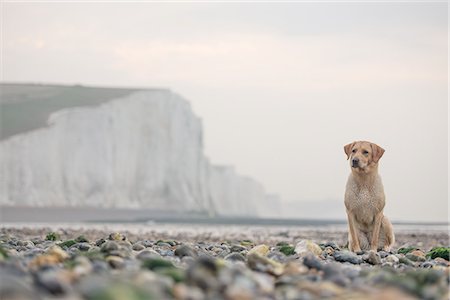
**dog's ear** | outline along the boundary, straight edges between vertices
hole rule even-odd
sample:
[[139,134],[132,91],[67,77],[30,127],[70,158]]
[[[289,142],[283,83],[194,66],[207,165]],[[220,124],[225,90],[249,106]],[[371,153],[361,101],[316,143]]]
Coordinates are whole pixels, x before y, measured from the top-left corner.
[[355,142],[348,144],[344,146],[344,150],[347,156],[347,160],[349,159],[351,151],[355,143]]
[[384,149],[377,145],[373,143],[371,143],[372,153],[372,159],[376,164],[383,155],[385,151]]

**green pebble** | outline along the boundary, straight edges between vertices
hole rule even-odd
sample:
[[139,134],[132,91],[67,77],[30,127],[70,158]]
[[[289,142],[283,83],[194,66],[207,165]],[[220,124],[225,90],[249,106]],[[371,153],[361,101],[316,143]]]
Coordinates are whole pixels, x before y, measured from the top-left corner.
[[77,243],[81,243],[84,242],[89,243],[89,240],[83,235],[78,236],[75,240]]
[[75,244],[78,243],[74,240],[69,240],[62,242],[57,245],[60,246],[62,248],[69,248]]
[[405,255],[410,252],[417,250],[419,250],[419,248],[415,247],[403,247],[405,248],[401,247],[403,248],[399,248],[397,252],[400,254],[405,254]]
[[51,232],[46,235],[46,240],[53,241],[59,240],[60,238],[58,234],[54,232]]
[[162,269],[165,268],[174,268],[174,265],[169,261],[164,259],[156,258],[150,258],[145,260],[144,260],[142,264],[142,267],[145,268],[152,270]]
[[434,259],[438,257],[448,260],[450,260],[449,258],[450,256],[450,248],[448,247],[433,247],[426,255],[426,256],[432,258],[430,259]]
[[295,253],[295,248],[292,246],[288,245],[284,245],[280,247],[279,251],[286,255],[287,256],[296,254]]

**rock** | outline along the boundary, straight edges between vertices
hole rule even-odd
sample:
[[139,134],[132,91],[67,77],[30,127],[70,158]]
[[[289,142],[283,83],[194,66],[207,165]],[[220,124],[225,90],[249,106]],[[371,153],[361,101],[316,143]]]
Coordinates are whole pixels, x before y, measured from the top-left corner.
[[63,250],[58,246],[53,246],[48,249],[46,253],[36,256],[30,263],[30,267],[35,268],[37,268],[45,266],[58,264],[64,261],[69,258],[69,255]]
[[15,276],[12,274],[10,274],[4,270],[0,270],[0,299],[11,300],[19,300],[38,299],[36,292],[27,280],[26,280],[21,276]]
[[235,245],[237,244],[233,245],[230,247],[230,251],[233,252],[241,252],[247,250],[247,248],[241,245]]
[[374,251],[369,251],[368,254],[367,254],[363,256],[363,260],[367,262],[372,265],[381,265],[382,262],[380,257],[378,253]]
[[89,240],[83,235],[78,236],[75,240],[76,242],[81,243],[89,243]]
[[320,244],[321,248],[326,249],[324,248],[330,247],[335,250],[341,250],[339,246],[334,242],[325,242],[327,243],[322,243]]
[[57,247],[56,245],[51,247],[47,250],[47,254],[50,255],[57,257],[60,260],[58,261],[63,261],[69,258],[69,255],[63,250],[58,246]]
[[230,261],[240,261],[245,262],[246,260],[246,259],[242,254],[235,252],[233,252],[229,254],[223,259]]
[[188,286],[185,284],[179,283],[174,285],[173,290],[173,295],[175,299],[198,300],[204,300],[205,296],[201,289],[197,287]]
[[219,282],[217,278],[218,269],[214,259],[206,257],[200,257],[187,269],[186,276],[187,283],[191,285],[196,286],[205,291],[218,289],[219,285]]
[[89,243],[83,242],[79,243],[78,243],[72,246],[71,248],[75,248],[80,250],[81,251],[86,251],[90,250],[91,247]]
[[450,266],[450,262],[447,260],[443,258],[439,257],[438,257],[434,259],[434,261],[437,265],[446,266],[446,267]]
[[263,256],[266,256],[269,251],[269,247],[266,245],[262,244],[254,247],[250,250],[249,250],[248,254],[256,253]]
[[348,262],[354,264],[358,264],[362,263],[362,258],[354,253],[349,251],[344,250],[342,251],[335,251],[334,256],[335,260],[341,262]]
[[92,273],[93,269],[92,263],[90,261],[87,257],[83,256],[79,256],[74,259],[74,261],[75,265],[73,269],[73,273],[74,273],[76,277],[85,276],[91,273]]
[[142,263],[142,267],[151,270],[155,270],[163,268],[170,268],[174,267],[173,263],[165,259],[163,259],[159,257],[160,258],[151,258],[145,259]]
[[316,256],[309,254],[310,255],[306,255],[303,260],[303,264],[307,267],[311,269],[311,268],[319,270],[322,270],[323,266],[323,264]]
[[300,256],[304,256],[308,254],[309,253],[311,253],[318,256],[322,254],[322,250],[320,247],[320,246],[309,240],[301,240],[301,241],[297,243],[294,252]]
[[175,250],[174,254],[179,257],[189,256],[192,257],[197,257],[198,255],[197,251],[192,247],[188,245],[185,244],[180,246]]
[[114,256],[110,255],[111,256],[106,257],[106,261],[112,268],[116,269],[120,269],[124,268],[125,264],[124,259],[118,256]]
[[387,261],[385,262],[390,262],[394,264],[397,264],[399,262],[399,258],[397,256],[393,255],[388,255],[390,256],[387,256],[385,260]]
[[379,251],[378,253],[382,259],[385,258],[390,255],[390,253],[385,251]]
[[412,261],[417,262],[424,262],[426,260],[424,251],[419,250],[415,250],[406,254],[406,258],[407,258]]
[[112,251],[119,250],[119,245],[114,241],[108,241],[103,244],[102,243],[101,250],[103,252],[107,252],[107,253]]
[[136,243],[132,246],[132,250],[139,251],[140,251],[146,248],[146,247],[141,244],[137,243]]
[[412,261],[407,258],[402,256],[402,257],[399,258],[399,263],[405,264],[405,265],[414,267],[415,265]]
[[170,240],[159,240],[155,243],[159,246],[167,246],[172,247],[177,245],[176,241]]
[[109,240],[116,241],[124,241],[126,240],[126,236],[120,233],[116,232],[115,233],[111,233],[108,238]]
[[282,245],[281,247],[280,245],[279,251],[285,255],[287,256],[292,255],[296,254],[295,253],[295,248],[293,246],[289,245]]
[[100,246],[106,242],[106,240],[102,238],[102,239],[97,240],[95,243],[95,245],[99,247]]
[[162,256],[159,253],[151,249],[147,249],[142,251],[136,256],[137,259],[142,260],[150,259],[155,258],[159,258]]
[[66,249],[71,247],[77,243],[75,240],[67,240],[65,241],[64,241],[58,244],[61,248],[65,248]]
[[277,276],[281,275],[283,273],[284,267],[283,265],[273,260],[261,255],[257,253],[252,253],[248,255],[247,256],[247,263],[250,268],[257,271],[264,272]]
[[56,271],[52,269],[48,269],[43,271],[37,272],[34,277],[35,285],[45,290],[49,293],[55,296],[60,296],[66,294],[70,289],[70,274],[66,271]]

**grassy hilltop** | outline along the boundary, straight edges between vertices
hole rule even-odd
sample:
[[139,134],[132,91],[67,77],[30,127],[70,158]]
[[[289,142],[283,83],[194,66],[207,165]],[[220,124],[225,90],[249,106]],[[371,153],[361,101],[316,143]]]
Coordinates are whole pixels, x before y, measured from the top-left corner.
[[133,92],[138,91],[138,89],[121,88],[108,88],[88,87],[77,85],[72,86],[54,85],[28,84],[0,83],[0,141],[14,135],[22,133],[46,126],[49,115],[54,112],[62,109],[72,107],[97,105],[115,98],[123,97]]

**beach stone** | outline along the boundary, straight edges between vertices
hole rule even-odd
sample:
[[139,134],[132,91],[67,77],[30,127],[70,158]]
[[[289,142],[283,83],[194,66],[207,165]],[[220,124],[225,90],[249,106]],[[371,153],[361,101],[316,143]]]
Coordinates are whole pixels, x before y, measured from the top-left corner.
[[98,239],[95,243],[96,246],[99,247],[105,243],[106,241],[105,239],[101,238],[102,239]]
[[197,300],[202,300],[206,299],[204,294],[200,288],[193,286],[187,286],[187,285],[183,283],[179,283],[173,286],[173,295],[175,299]]
[[74,273],[76,277],[85,276],[91,273],[92,273],[93,269],[92,263],[90,261],[87,257],[83,256],[79,256],[74,259],[75,266],[73,269],[73,273]]
[[269,247],[266,245],[262,244],[254,247],[250,250],[249,250],[248,254],[256,253],[263,256],[266,256],[269,251]]
[[53,269],[49,269],[37,272],[34,277],[34,281],[37,286],[45,290],[49,293],[55,296],[60,296],[65,294],[71,289],[70,284],[70,275],[67,271],[61,270],[63,271],[57,271]]
[[114,241],[106,241],[103,245],[102,243],[101,250],[103,252],[109,252],[117,250],[119,250],[119,244]]
[[433,261],[426,261],[420,264],[421,269],[422,268],[432,268],[437,264]]
[[165,246],[172,247],[177,245],[177,242],[173,240],[159,240],[155,243],[159,246]]
[[257,253],[252,253],[248,255],[247,256],[247,263],[250,268],[257,271],[264,272],[277,276],[281,275],[282,274],[284,270],[284,266],[281,264],[273,260],[261,255]]
[[390,253],[382,250],[383,251],[379,251],[378,253],[382,259],[385,258],[390,255]]
[[335,250],[341,250],[339,246],[334,242],[325,242],[320,244],[321,248],[322,248],[326,249],[324,248],[330,247]]
[[219,286],[219,282],[217,278],[218,270],[215,260],[211,258],[207,257],[200,257],[187,269],[186,273],[187,283],[191,285],[196,286],[205,291],[217,289]]
[[247,250],[247,248],[241,245],[239,245],[235,244],[231,246],[230,249],[231,252],[241,252]]
[[419,250],[415,250],[406,254],[406,258],[407,258],[412,261],[417,262],[424,262],[426,259],[425,254],[423,251]]
[[175,255],[179,257],[190,256],[190,257],[194,257],[198,256],[198,254],[196,250],[192,247],[188,245],[185,244],[178,247],[177,248],[174,252]]
[[334,257],[336,261],[343,262],[348,262],[354,264],[358,264],[362,263],[362,258],[354,253],[346,250],[341,250],[343,251],[337,251],[334,253]]
[[145,246],[139,243],[135,243],[132,247],[132,250],[139,251],[140,251],[146,248]]
[[401,263],[405,265],[414,267],[415,266],[414,262],[413,262],[409,259],[406,257],[403,256],[399,258],[399,263]]
[[33,286],[28,283],[23,277],[19,276],[15,276],[9,273],[4,270],[0,269],[0,299],[11,300],[20,300],[37,299],[36,292],[33,288]]
[[162,256],[159,253],[151,249],[145,249],[147,250],[142,250],[136,257],[137,259],[142,260],[154,258],[159,258]]
[[245,262],[246,260],[246,259],[242,254],[235,252],[233,252],[229,254],[223,259],[230,261],[240,261]]
[[126,236],[120,233],[116,232],[115,233],[111,233],[108,238],[109,240],[116,241],[124,241],[126,240]]
[[71,248],[75,248],[81,251],[87,251],[91,249],[91,245],[89,243],[85,242],[81,242],[79,243],[78,243],[72,246]]
[[318,256],[322,254],[322,250],[320,246],[313,242],[309,240],[301,240],[296,244],[294,252],[300,256],[304,256],[310,253],[314,254],[314,255]]
[[434,262],[438,265],[445,266],[447,266],[445,267],[450,266],[450,262],[443,258],[439,257],[438,257],[434,259]]
[[389,262],[395,264],[399,263],[399,258],[397,256],[393,255],[390,255],[385,258],[386,262]]
[[323,264],[316,256],[309,254],[311,255],[306,255],[303,260],[303,264],[307,267],[311,269],[311,268],[319,270],[322,270],[323,266]]
[[167,249],[158,249],[160,255],[163,256],[171,257],[174,256],[174,251],[169,249],[165,250]]
[[111,256],[106,257],[106,261],[112,268],[116,269],[120,269],[124,268],[125,264],[124,259],[118,256],[109,255]]
[[374,251],[370,251],[365,255],[363,256],[363,260],[367,262],[372,265],[381,265],[382,263],[381,259],[378,253]]

